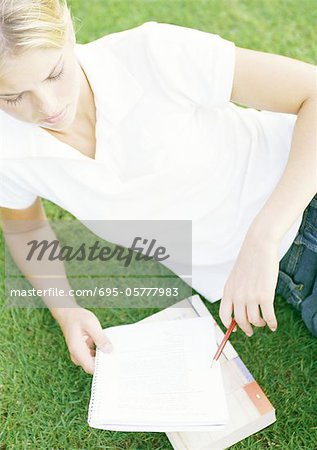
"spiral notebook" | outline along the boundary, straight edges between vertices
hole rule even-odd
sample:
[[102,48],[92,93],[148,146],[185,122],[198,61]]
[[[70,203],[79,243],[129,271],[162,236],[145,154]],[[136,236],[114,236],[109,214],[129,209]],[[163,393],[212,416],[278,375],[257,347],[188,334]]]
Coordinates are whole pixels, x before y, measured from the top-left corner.
[[217,348],[213,318],[207,316],[203,317],[183,318],[182,320],[140,321],[132,324],[110,327],[104,330],[114,346],[112,353],[104,354],[97,347],[88,418],[88,424],[92,427],[106,430],[127,431],[163,431],[167,432],[192,431],[207,431],[222,428],[228,420],[228,412],[220,364],[210,367],[211,360]]

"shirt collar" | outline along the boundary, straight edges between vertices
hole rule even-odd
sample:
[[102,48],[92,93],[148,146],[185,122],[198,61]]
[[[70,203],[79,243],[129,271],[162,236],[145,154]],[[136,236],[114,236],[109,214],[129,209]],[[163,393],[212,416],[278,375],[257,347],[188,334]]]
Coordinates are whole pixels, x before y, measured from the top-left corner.
[[106,36],[86,44],[75,44],[75,54],[80,64],[84,70],[91,86],[94,96],[97,112],[105,116],[110,123],[117,125],[127,114],[140,99],[144,90],[140,84],[134,76],[107,46],[106,40]]

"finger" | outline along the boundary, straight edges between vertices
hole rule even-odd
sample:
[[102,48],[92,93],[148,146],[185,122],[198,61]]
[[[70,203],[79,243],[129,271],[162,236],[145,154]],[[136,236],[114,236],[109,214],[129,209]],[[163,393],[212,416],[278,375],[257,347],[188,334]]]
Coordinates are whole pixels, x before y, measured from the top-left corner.
[[73,342],[76,342],[76,345],[72,346],[70,349],[72,356],[85,371],[90,374],[94,374],[94,368],[95,362],[93,357],[90,352],[91,349],[86,344],[84,336],[79,333],[73,336]]
[[95,359],[94,357],[92,358],[93,362],[92,366],[81,366],[85,372],[91,375],[93,375],[95,370]]
[[234,303],[234,314],[235,320],[239,326],[246,334],[249,337],[253,335],[253,331],[251,326],[247,319],[246,311],[246,307],[244,303]]
[[74,358],[71,358],[73,363],[77,366],[80,367],[82,367],[85,371],[86,373],[91,374],[93,375],[94,373],[94,369],[91,369],[90,365],[89,367],[84,364],[82,364]]
[[70,358],[71,360],[75,365],[79,366],[81,364],[77,361],[78,360],[71,355],[73,354],[70,354]]
[[93,374],[95,369],[95,357],[91,354],[89,348],[87,352],[88,353],[84,352],[79,356],[79,364],[87,374]]
[[89,348],[94,349],[94,343],[93,339],[89,336],[87,336],[86,343]]
[[277,321],[274,310],[273,302],[271,303],[261,303],[261,308],[263,319],[264,319],[271,330],[274,331],[277,329]]
[[233,306],[231,301],[226,298],[222,298],[220,305],[219,311],[219,315],[222,322],[225,327],[227,328],[229,327],[232,320],[232,316]]
[[258,327],[262,327],[266,325],[266,323],[263,319],[260,314],[259,305],[257,304],[256,304],[251,303],[247,304],[247,318],[250,323]]
[[106,353],[107,353],[111,352],[113,348],[112,344],[108,338],[106,334],[105,330],[103,330],[98,320],[97,320],[93,322],[89,322],[86,327],[86,330],[89,334],[93,341],[100,350]]

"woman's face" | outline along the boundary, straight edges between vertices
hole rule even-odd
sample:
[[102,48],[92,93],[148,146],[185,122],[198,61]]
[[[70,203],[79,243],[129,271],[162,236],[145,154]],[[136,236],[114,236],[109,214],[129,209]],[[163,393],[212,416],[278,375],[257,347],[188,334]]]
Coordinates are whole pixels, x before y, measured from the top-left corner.
[[[42,127],[57,131],[69,128],[75,117],[80,89],[80,65],[75,57],[73,41],[68,41],[62,49],[32,49],[23,54],[8,60],[0,74],[0,109],[17,119],[36,124]],[[64,110],[61,116],[55,119],[51,117],[57,115]]]

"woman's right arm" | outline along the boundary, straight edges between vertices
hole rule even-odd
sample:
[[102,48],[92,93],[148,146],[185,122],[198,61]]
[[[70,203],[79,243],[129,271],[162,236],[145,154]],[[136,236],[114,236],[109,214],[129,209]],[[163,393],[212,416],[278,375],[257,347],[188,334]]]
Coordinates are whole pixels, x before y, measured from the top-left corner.
[[[47,218],[41,199],[38,197],[34,203],[29,207],[25,209],[16,209],[0,208],[0,219],[6,244],[14,261],[24,275],[35,289],[43,290],[47,290],[51,287],[57,287],[67,293],[71,288],[68,282],[63,262],[57,259],[53,261],[49,261],[45,254],[39,262],[35,257],[28,261],[26,257],[29,251],[29,247],[25,244],[30,241],[35,240],[39,241],[46,240],[50,242],[57,239],[55,233],[51,227]],[[61,298],[53,298],[46,295],[41,297],[50,310],[54,318],[59,322],[68,311],[68,308],[79,307],[75,299],[69,296]]]
[[[22,273],[35,289],[43,291],[52,288],[63,289],[67,294],[71,288],[68,282],[63,261],[57,259],[49,262],[46,255],[39,261],[35,258],[27,261],[26,257],[29,250],[27,243],[32,240],[53,242],[57,238],[48,220],[40,197],[28,208],[19,210],[0,207],[0,221],[6,243],[12,258]],[[51,314],[58,322],[63,332],[70,354],[71,359],[76,365],[80,365],[86,372],[92,374],[94,369],[95,344],[103,350],[109,351],[109,341],[104,333],[97,317],[90,311],[79,306],[74,298],[68,295],[58,298],[42,295],[41,297],[50,310]]]

